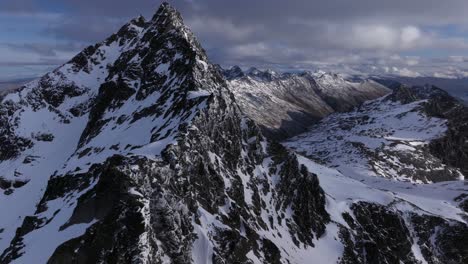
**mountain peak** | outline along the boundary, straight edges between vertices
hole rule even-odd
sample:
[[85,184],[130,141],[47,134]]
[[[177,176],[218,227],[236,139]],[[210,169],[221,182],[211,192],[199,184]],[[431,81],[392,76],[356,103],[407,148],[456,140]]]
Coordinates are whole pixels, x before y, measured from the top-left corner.
[[160,9],[165,9],[169,11],[176,11],[175,8],[174,8],[170,5],[168,1],[163,1],[160,6]]
[[146,22],[145,18],[143,17],[145,16],[140,15],[132,20],[128,23],[140,26],[143,26]]
[[[185,26],[183,19],[180,13],[173,7],[167,2],[163,2],[151,20],[148,27],[147,31],[156,34],[161,35],[161,34],[166,36],[161,38],[170,41],[179,41],[183,39],[189,43],[190,49],[196,53],[203,60],[207,60],[206,55],[204,50],[194,35],[189,28]],[[177,40],[171,38],[176,36]]]
[[246,75],[245,74],[243,71],[239,66],[235,65],[236,66],[233,66],[229,69],[223,70],[224,76],[229,80],[237,78],[240,78]]
[[251,67],[245,72],[250,75],[254,75],[260,73],[260,70],[255,67]]
[[183,25],[183,20],[181,14],[173,7],[167,2],[163,2],[158,9],[152,19],[152,21],[162,23],[164,24],[169,22],[175,24],[179,25]]

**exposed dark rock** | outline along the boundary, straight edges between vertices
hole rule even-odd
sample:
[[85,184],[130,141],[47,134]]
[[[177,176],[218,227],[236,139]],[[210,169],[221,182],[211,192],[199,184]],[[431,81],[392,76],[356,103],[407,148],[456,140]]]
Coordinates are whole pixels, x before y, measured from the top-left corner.
[[444,137],[432,141],[429,146],[429,150],[436,156],[449,165],[460,169],[464,175],[468,175],[468,108],[458,105],[447,114],[445,116],[448,120],[447,127],[448,125],[448,131],[446,132]]
[[411,249],[412,243],[412,238],[405,224],[404,219],[401,218],[398,213],[378,205],[369,203],[359,202],[352,206],[354,218],[349,217],[345,218],[349,225],[352,226],[356,233],[352,235],[354,243],[350,243],[349,239],[346,239],[347,234],[343,236],[349,243],[344,245],[347,249],[343,258],[342,263],[417,263]]
[[468,108],[462,104],[456,99],[443,90],[434,86],[427,85],[410,87],[402,85],[391,94],[388,98],[392,100],[397,100],[403,103],[408,103],[420,100],[428,100],[422,106],[422,110],[428,115],[432,117],[442,118],[447,120],[448,129],[443,137],[432,141],[429,146],[430,153],[441,159],[444,163],[461,170],[464,175],[468,175]]
[[389,207],[360,202],[352,205],[353,217],[346,213],[342,215],[351,229],[341,228],[341,239],[345,246],[345,249],[341,263],[419,263],[412,250],[412,244],[417,243],[425,260],[429,263],[466,263],[468,256],[468,245],[466,241],[468,233],[468,227],[462,223],[448,220],[438,217],[413,213],[407,214]]
[[8,160],[15,158],[23,151],[33,146],[33,144],[31,140],[27,138],[19,136],[14,133],[14,127],[18,121],[12,118],[14,112],[18,110],[20,106],[10,101],[6,101],[0,105],[0,161]]
[[114,109],[120,107],[125,100],[135,93],[135,90],[127,86],[126,83],[120,79],[116,82],[113,81],[105,83],[100,87],[98,96],[93,107],[90,111],[90,119],[80,139],[80,145],[84,145],[88,141],[100,132],[101,127],[105,125],[108,120],[103,120],[102,117],[105,111]]
[[437,217],[427,216],[422,216],[415,214],[411,216],[411,221],[418,238],[418,243],[425,258],[430,263],[466,263],[468,260],[468,229],[467,225],[454,221],[447,221]]
[[54,137],[54,135],[50,133],[42,133],[34,135],[34,139],[39,140],[37,141],[42,141],[49,142],[53,141]]

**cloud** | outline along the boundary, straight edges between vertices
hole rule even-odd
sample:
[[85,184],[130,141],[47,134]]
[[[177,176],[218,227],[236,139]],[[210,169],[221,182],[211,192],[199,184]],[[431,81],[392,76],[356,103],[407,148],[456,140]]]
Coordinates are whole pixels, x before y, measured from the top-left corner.
[[[383,67],[387,67],[389,72],[397,74],[422,74],[445,73],[457,73],[448,70],[448,66],[457,67],[460,74],[464,71],[468,52],[467,32],[468,28],[468,0],[452,0],[448,3],[437,0],[400,0],[386,1],[364,0],[333,0],[321,1],[299,0],[282,1],[278,0],[244,0],[230,1],[208,0],[179,0],[170,2],[182,13],[185,21],[198,37],[213,62],[228,66],[235,64],[287,69],[308,68],[312,69],[322,67],[352,72],[385,72]],[[101,40],[117,30],[123,23],[140,14],[150,18],[161,1],[135,0],[2,0],[0,4],[0,14],[28,17],[36,16],[45,25],[40,33],[42,38],[50,38],[52,43],[45,44],[33,39],[26,42],[16,42],[8,48],[16,56],[16,63],[59,60],[67,61],[66,57],[83,47]],[[69,43],[75,43],[73,48],[64,48]],[[15,59],[9,55],[8,63],[13,63]],[[458,28],[448,32],[450,27]],[[29,59],[22,53],[28,54]]]
[[38,2],[33,0],[3,0],[0,4],[0,10],[2,10],[2,12],[22,12],[36,10],[38,7]]
[[83,48],[83,46],[72,43],[60,44],[54,44],[34,43],[12,44],[7,43],[3,45],[15,52],[20,52],[33,53],[45,57],[56,57],[63,53],[73,53],[77,52]]
[[403,28],[402,27],[400,34],[400,38],[402,47],[410,47],[418,43],[422,36],[421,37],[422,34],[420,29],[414,26],[407,26]]
[[407,77],[420,77],[421,75],[420,73],[410,70],[407,68],[399,69],[395,67],[393,67],[393,74],[402,76]]
[[[113,18],[107,18],[84,15],[79,17],[72,17],[64,18],[60,23],[50,24],[48,26],[43,32],[51,37],[59,40],[79,42],[81,43],[92,44],[101,41],[115,32],[123,25],[131,19]],[[86,23],[82,22],[86,21]]]
[[[383,25],[375,24],[371,25],[355,24],[347,25],[342,24],[338,25],[327,25],[326,36],[326,41],[325,45],[332,44],[335,48],[353,50],[366,50],[389,51],[400,51],[415,48],[420,44],[423,37],[420,29],[414,26],[405,26],[399,27],[387,25]],[[318,35],[318,38],[324,36]]]
[[263,30],[260,26],[251,25],[249,26],[242,26],[234,24],[232,21],[226,19],[222,19],[210,17],[205,18],[201,17],[194,17],[187,20],[186,23],[189,24],[192,30],[197,32],[201,35],[206,36],[217,36],[222,39],[228,41],[245,41],[252,37],[257,32]]
[[49,45],[38,43],[32,43],[30,44],[22,44],[18,45],[14,44],[0,44],[0,53],[2,56],[0,63],[1,66],[30,66],[43,65],[45,66],[58,65],[68,60],[79,50],[74,44],[62,45]]

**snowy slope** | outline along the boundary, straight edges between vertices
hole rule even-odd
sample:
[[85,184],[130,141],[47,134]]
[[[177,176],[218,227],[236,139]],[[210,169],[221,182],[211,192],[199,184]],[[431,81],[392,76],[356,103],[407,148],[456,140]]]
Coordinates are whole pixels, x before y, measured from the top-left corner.
[[[318,175],[320,184],[327,196],[327,210],[333,223],[337,224],[344,249],[340,261],[344,263],[393,263],[397,261],[408,263],[463,263],[467,261],[467,249],[468,189],[464,178],[466,171],[466,123],[468,111],[445,92],[435,87],[416,87],[410,88],[402,86],[386,97],[367,102],[350,112],[333,114],[325,118],[318,124],[311,127],[309,131],[284,142],[285,145],[306,156],[299,156],[299,162]],[[456,162],[452,155],[450,159],[445,158],[452,151],[464,162]],[[460,254],[454,258],[447,252],[449,248]]]
[[[73,69],[74,64],[67,64],[40,79],[28,84],[22,88],[20,92],[10,94],[3,99],[2,106],[2,120],[9,125],[8,132],[2,140],[2,161],[0,165],[3,172],[2,179],[7,182],[12,182],[20,180],[26,184],[20,188],[7,188],[2,194],[1,210],[15,212],[2,218],[1,226],[4,230],[1,234],[0,247],[1,251],[6,249],[23,219],[29,214],[33,213],[42,196],[50,176],[67,165],[67,160],[75,153],[81,134],[85,127],[88,118],[87,114],[75,116],[71,110],[75,109],[86,108],[90,98],[95,97],[98,92],[99,85],[105,81],[108,70],[95,67],[84,70]],[[107,64],[115,62],[117,52],[126,49],[129,44],[119,46],[116,40],[108,45],[103,44],[96,51],[103,63]],[[27,145],[20,149],[18,141],[28,141]]]
[[235,66],[228,70],[224,70],[224,74],[228,80],[229,87],[234,93],[239,104],[246,114],[262,127],[266,134],[277,139],[283,139],[305,131],[309,125],[334,112],[347,111],[367,100],[382,96],[389,92],[387,88],[371,80],[364,80],[358,81],[346,80],[340,75],[326,72],[278,73],[270,70],[262,71],[252,68],[245,72]]
[[367,102],[353,111],[346,113],[333,114],[325,118],[318,124],[312,127],[310,131],[289,140],[285,143],[293,149],[325,164],[336,168],[357,179],[365,178],[369,175],[377,176],[418,183],[425,183],[451,180],[464,179],[463,169],[448,165],[429,149],[429,143],[444,136],[447,132],[449,119],[435,116],[428,113],[424,109],[424,105],[437,99],[412,98],[407,104],[397,100],[390,100],[393,95],[388,96]]
[[[66,197],[58,197],[46,203],[48,210],[44,212],[35,208],[43,198],[50,177],[88,171],[93,164],[100,163],[115,154],[127,155],[131,153],[158,155],[170,143],[175,142],[175,134],[179,126],[190,121],[197,110],[205,107],[210,91],[175,91],[173,87],[183,87],[186,76],[170,69],[176,65],[190,63],[191,55],[176,53],[178,47],[167,46],[159,48],[160,56],[153,58],[149,50],[151,38],[156,39],[167,32],[153,32],[158,29],[151,24],[163,26],[165,21],[159,21],[157,17],[146,23],[141,16],[123,27],[119,32],[103,42],[88,48],[66,64],[38,80],[28,84],[19,92],[10,94],[3,99],[2,120],[8,123],[8,132],[2,140],[2,159],[1,165],[3,188],[0,209],[10,213],[1,218],[0,251],[4,251],[11,243],[18,227],[33,213],[42,222],[49,221],[48,225],[22,238],[20,249],[24,247],[21,262],[46,261],[58,245],[83,233],[93,222],[76,225],[64,231],[58,230],[71,216],[77,198],[93,186],[93,182],[86,189],[71,193]],[[134,79],[134,75],[151,69],[155,73],[147,79]],[[194,71],[206,68],[205,57],[195,57],[197,61]],[[177,28],[177,34],[188,40],[193,38],[185,28]],[[177,112],[172,109],[179,100],[191,107]],[[54,239],[44,243],[39,242],[47,235]],[[125,64],[127,68],[123,71],[119,71],[120,64]],[[156,91],[147,91],[157,83]],[[25,141],[24,147],[17,143]]]
[[[468,212],[460,206],[460,197],[464,197],[468,192],[468,188],[463,181],[456,181],[424,185],[414,185],[383,178],[362,177],[358,180],[353,177],[345,170],[341,172],[334,168],[327,167],[300,156],[299,162],[318,175],[321,185],[327,196],[327,210],[330,214],[333,228],[329,228],[327,232],[331,231],[335,240],[341,240],[342,243],[334,253],[339,256],[339,261],[328,259],[323,260],[329,253],[320,249],[317,253],[312,250],[310,254],[321,263],[393,263],[397,261],[409,263],[463,263],[467,258],[466,252],[467,246],[461,241],[466,241]],[[443,251],[449,249],[455,252],[459,251],[460,255],[450,260],[446,259],[447,254]],[[363,211],[372,213],[360,215]],[[430,242],[427,237],[426,232],[430,234]],[[447,226],[453,227],[455,231],[450,230]],[[391,248],[387,253],[385,247]],[[445,243],[444,249],[439,247]],[[444,237],[445,231],[449,237]],[[348,236],[349,240],[344,238]]]

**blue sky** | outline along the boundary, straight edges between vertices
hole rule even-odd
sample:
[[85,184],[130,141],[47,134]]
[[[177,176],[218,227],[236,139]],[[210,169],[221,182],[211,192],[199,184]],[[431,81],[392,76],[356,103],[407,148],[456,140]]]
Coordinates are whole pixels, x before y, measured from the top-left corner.
[[[171,2],[182,14],[186,23],[195,32],[213,62],[226,66],[237,65],[245,67],[253,66],[286,70],[303,69],[319,69],[357,73],[384,73],[411,76],[427,75],[445,77],[468,76],[468,1],[462,0],[437,1],[433,0],[394,1],[374,0],[337,0],[321,1],[299,0],[246,0],[230,1],[208,0],[180,0]],[[114,32],[128,20],[141,14],[149,19],[161,1],[141,0],[1,0],[0,5],[0,81],[4,80],[38,76],[67,61],[86,46],[102,40]]]

